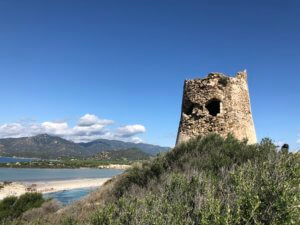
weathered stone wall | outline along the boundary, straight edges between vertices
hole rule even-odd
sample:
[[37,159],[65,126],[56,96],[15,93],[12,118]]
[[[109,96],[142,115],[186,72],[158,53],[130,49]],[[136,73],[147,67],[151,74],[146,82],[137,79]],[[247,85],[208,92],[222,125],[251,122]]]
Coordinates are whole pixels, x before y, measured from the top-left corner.
[[256,135],[251,110],[246,71],[242,72],[238,72],[235,77],[229,77],[219,73],[210,73],[206,78],[202,79],[186,80],[184,84],[184,88],[181,117],[176,144],[186,141],[193,137],[210,133],[217,133],[224,137],[225,137],[230,133],[240,140],[247,139],[249,144],[256,143]]

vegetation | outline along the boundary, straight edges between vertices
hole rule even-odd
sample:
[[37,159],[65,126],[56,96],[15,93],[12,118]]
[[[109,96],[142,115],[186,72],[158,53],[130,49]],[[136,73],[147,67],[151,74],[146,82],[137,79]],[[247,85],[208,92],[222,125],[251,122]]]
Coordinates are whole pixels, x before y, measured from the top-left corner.
[[86,159],[62,159],[60,160],[44,160],[28,162],[6,163],[2,163],[1,162],[0,167],[11,168],[72,168],[70,169],[79,168],[98,168],[98,167],[107,165],[112,164],[129,164],[133,163],[131,161],[115,160],[108,160]]
[[95,159],[104,160],[111,160],[126,161],[145,160],[150,158],[150,154],[144,152],[137,148],[129,148],[129,149],[110,151],[106,151],[102,152],[95,156],[94,157]]
[[128,149],[112,151],[108,151],[102,152],[92,157],[86,158],[67,158],[55,160],[42,160],[26,162],[6,163],[0,163],[0,167],[26,168],[78,168],[83,167],[96,168],[107,165],[112,164],[116,164],[127,165],[132,164],[133,161],[144,160],[149,159],[150,155],[138,149]]
[[275,151],[276,147],[267,139],[263,140],[261,144],[249,146],[245,141],[241,143],[232,137],[228,137],[225,141],[218,136],[214,135],[206,138],[199,138],[177,147],[170,153],[151,162],[143,164],[140,168],[136,167],[128,171],[128,175],[121,179],[115,184],[114,193],[117,199],[101,209],[94,215],[91,224],[95,225],[108,224],[221,224],[300,224],[299,214],[300,192],[299,188],[300,176],[299,156]]
[[9,181],[2,181],[4,182],[0,182],[0,190],[4,188],[6,186],[11,184],[13,182]]
[[[60,213],[39,215],[32,216],[29,224],[75,224],[106,225],[133,224],[138,225],[147,224],[160,225],[164,224],[201,225],[225,225],[234,224],[239,225],[262,224],[275,225],[300,224],[300,158],[298,153],[289,153],[285,150],[280,152],[269,139],[265,139],[258,145],[247,145],[246,141],[241,142],[229,135],[225,140],[217,135],[210,135],[204,138],[199,137],[176,147],[170,152],[158,156],[144,163],[138,163],[132,168],[106,184],[103,188],[93,194],[87,199],[81,201],[71,206]],[[28,223],[23,220],[18,220],[16,224]]]
[[5,224],[7,220],[8,221],[12,219],[20,217],[23,213],[33,208],[37,208],[41,206],[45,201],[40,193],[27,193],[25,194],[20,196],[19,198],[15,197],[7,197],[0,201],[0,223]]

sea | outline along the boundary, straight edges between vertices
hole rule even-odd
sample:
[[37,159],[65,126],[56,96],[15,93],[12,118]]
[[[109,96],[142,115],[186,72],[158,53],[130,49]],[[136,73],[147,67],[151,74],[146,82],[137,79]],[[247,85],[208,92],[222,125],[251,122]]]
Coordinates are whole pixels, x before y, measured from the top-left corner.
[[[123,172],[123,170],[111,169],[95,169],[91,168],[75,169],[50,169],[28,168],[0,168],[0,181],[30,182],[45,181],[71,180],[78,179],[104,178],[110,178]],[[75,189],[56,192],[45,194],[44,195],[45,198],[52,198],[60,201],[63,205],[67,205],[82,198],[86,196],[91,192],[95,190],[95,188],[81,188],[79,189]],[[23,160],[31,161],[34,159],[14,158],[4,157],[0,157],[0,163],[17,162],[24,162]]]
[[22,162],[29,162],[34,160],[38,160],[39,159],[27,158],[23,158],[7,157],[0,157],[0,163],[7,163]]

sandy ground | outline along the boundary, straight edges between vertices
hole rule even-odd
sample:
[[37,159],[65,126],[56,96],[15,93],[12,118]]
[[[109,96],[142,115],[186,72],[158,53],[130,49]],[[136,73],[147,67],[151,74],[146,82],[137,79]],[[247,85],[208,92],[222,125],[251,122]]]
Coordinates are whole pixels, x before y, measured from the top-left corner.
[[110,164],[108,165],[104,165],[98,166],[98,168],[107,169],[119,169],[124,170],[128,169],[132,167],[131,165],[126,165],[114,164]]
[[0,190],[0,200],[8,196],[19,196],[27,192],[32,192],[47,193],[60,191],[81,188],[95,187],[99,187],[102,185],[108,180],[111,178],[99,178],[97,179],[88,179],[72,180],[56,181],[34,182],[31,183],[27,182],[14,182],[10,184],[6,185],[2,188]]

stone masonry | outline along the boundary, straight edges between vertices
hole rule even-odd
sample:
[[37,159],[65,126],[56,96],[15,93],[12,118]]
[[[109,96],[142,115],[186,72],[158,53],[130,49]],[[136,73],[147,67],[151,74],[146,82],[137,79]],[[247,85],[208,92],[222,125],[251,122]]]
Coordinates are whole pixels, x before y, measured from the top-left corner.
[[231,133],[240,140],[247,139],[249,144],[256,143],[257,140],[251,110],[246,71],[242,72],[238,72],[235,77],[229,77],[219,73],[210,73],[205,79],[200,79],[186,80],[184,84],[184,91],[183,95],[181,119],[180,121],[176,144],[187,141],[190,138],[211,133],[217,133],[224,137]]

